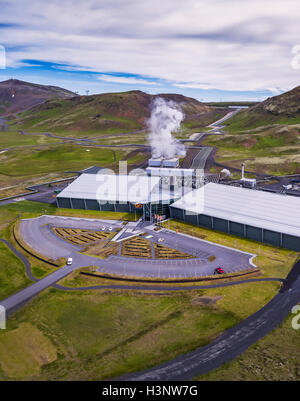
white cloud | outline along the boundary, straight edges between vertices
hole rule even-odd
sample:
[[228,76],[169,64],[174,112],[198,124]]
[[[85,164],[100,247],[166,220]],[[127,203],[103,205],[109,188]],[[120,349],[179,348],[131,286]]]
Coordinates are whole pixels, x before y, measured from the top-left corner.
[[97,77],[98,80],[114,83],[129,84],[151,85],[159,85],[157,82],[145,80],[146,79],[140,79],[132,77],[128,77],[118,76],[106,75],[102,74],[98,76]]
[[194,82],[189,83],[174,83],[173,85],[177,87],[184,88],[201,89],[207,90],[210,89],[214,89],[216,88],[212,88],[210,85],[198,83],[196,82]]
[[[300,43],[299,29],[300,9],[298,0],[273,1],[269,0],[166,0],[152,0],[148,2],[137,0],[101,0],[87,0],[80,2],[69,0],[53,0],[47,3],[41,0],[32,0],[24,6],[22,0],[11,0],[1,4],[1,19],[3,24],[16,24],[1,30],[1,44],[7,46],[7,66],[16,66],[23,59],[41,60],[69,65],[68,69],[86,69],[96,72],[105,72],[99,79],[109,82],[150,85],[157,79],[166,80],[181,88],[205,89],[210,88],[233,91],[264,90],[275,87],[278,91],[300,85],[300,71],[291,67],[292,48]],[[151,81],[130,77],[117,77],[112,74],[120,72],[148,77]]]

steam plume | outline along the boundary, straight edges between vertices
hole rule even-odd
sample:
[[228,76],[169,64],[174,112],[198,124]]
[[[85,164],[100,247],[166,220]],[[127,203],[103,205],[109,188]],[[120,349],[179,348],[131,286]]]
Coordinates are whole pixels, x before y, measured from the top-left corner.
[[175,139],[172,135],[172,133],[177,132],[180,128],[181,123],[184,118],[184,115],[178,104],[172,101],[158,97],[152,102],[151,109],[151,115],[148,121],[148,126],[150,130],[149,140],[152,150],[152,158],[158,158],[162,157],[167,158],[172,158],[178,155],[185,155],[186,151],[184,145]]

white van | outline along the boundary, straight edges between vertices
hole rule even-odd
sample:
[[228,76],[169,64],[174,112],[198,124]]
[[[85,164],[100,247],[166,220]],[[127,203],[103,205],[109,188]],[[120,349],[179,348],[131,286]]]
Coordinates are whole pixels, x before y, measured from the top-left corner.
[[73,261],[71,257],[70,256],[67,260],[67,265],[71,265]]

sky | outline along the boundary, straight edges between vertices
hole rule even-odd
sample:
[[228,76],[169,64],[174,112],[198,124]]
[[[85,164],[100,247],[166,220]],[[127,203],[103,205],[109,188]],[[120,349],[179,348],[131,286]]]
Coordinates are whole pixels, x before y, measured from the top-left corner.
[[298,0],[115,0],[87,0],[83,1],[63,0],[0,0],[0,81],[12,78],[43,84],[60,86],[81,94],[93,94],[107,92],[118,92],[136,89],[151,93],[180,93],[204,101],[261,100],[281,93],[300,85],[300,5]]

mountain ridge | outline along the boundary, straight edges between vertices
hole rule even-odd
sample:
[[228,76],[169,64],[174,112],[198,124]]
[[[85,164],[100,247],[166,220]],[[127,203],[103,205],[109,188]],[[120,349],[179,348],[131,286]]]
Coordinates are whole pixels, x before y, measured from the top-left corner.
[[0,115],[6,116],[7,115],[24,111],[44,102],[49,99],[62,98],[68,98],[77,96],[75,93],[57,86],[36,84],[16,79],[11,79],[0,82]]
[[226,124],[229,129],[236,130],[250,129],[273,124],[300,124],[300,85],[290,90],[274,97],[270,97],[263,101],[247,109],[241,111]]
[[56,132],[105,132],[110,133],[117,132],[138,130],[147,128],[147,120],[150,116],[152,102],[156,97],[161,97],[167,100],[173,101],[180,105],[185,115],[186,124],[190,126],[199,126],[199,121],[208,118],[210,123],[219,117],[218,113],[223,115],[228,111],[222,110],[217,113],[215,109],[202,103],[195,99],[179,94],[161,94],[151,95],[138,90],[131,90],[133,91],[114,93],[107,93],[85,96],[75,96],[64,99],[49,99],[10,119],[15,128],[26,129],[33,132],[45,131]]

